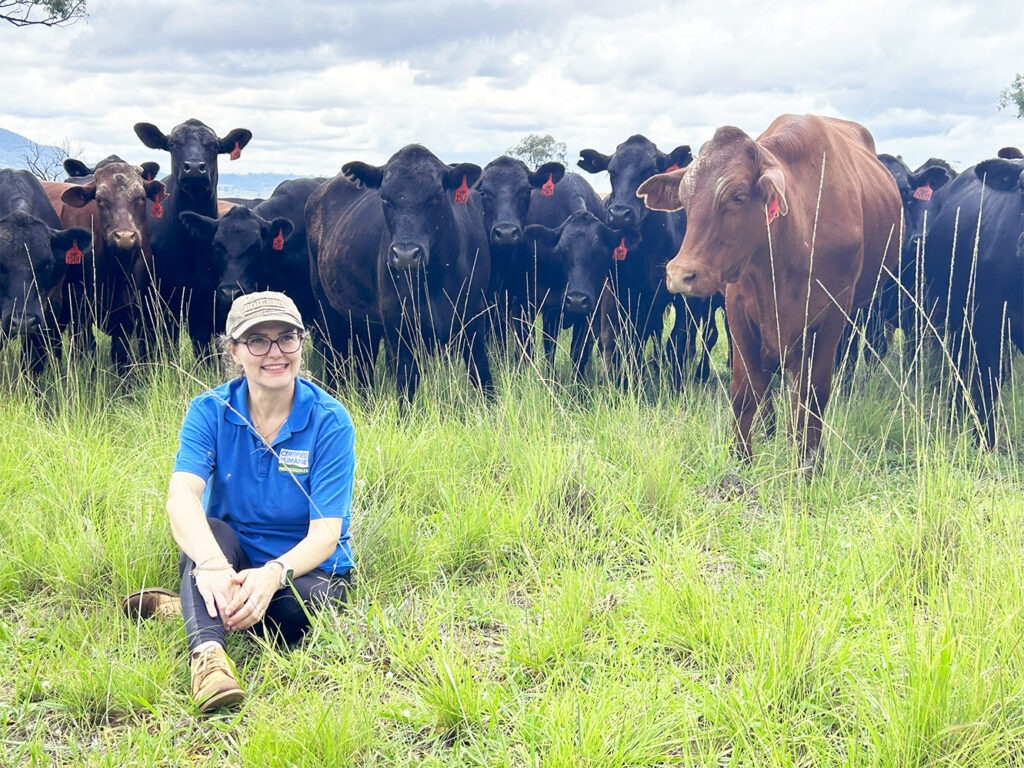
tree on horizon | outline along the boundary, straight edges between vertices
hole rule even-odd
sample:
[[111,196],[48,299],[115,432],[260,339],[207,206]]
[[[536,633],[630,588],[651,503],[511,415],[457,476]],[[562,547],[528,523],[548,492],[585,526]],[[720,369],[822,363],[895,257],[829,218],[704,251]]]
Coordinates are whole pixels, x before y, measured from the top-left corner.
[[1024,74],[1018,73],[1015,77],[1011,85],[1001,91],[999,102],[1000,109],[1012,105],[1016,106],[1018,119],[1024,119]]
[[69,25],[87,16],[86,0],[0,0],[0,19],[19,27],[32,26],[42,26],[53,27]]

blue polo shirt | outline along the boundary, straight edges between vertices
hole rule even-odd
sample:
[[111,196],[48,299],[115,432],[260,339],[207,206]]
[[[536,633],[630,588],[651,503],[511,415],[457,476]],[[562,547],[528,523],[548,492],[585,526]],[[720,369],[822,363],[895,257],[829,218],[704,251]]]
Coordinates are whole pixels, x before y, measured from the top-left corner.
[[341,576],[353,567],[350,537],[351,496],[355,464],[354,428],[348,412],[337,400],[311,382],[297,377],[292,410],[269,449],[251,425],[247,402],[247,381],[239,377],[204,393],[191,401],[182,425],[174,470],[192,473],[207,481],[202,501],[208,517],[221,519],[234,529],[254,568],[287,552],[308,534],[309,520],[325,517],[342,518],[342,529],[337,548],[319,568]]

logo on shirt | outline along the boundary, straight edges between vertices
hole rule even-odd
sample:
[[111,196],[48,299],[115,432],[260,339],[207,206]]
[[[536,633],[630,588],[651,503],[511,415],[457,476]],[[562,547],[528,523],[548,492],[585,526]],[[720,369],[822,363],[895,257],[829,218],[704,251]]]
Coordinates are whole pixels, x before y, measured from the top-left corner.
[[278,468],[279,472],[294,474],[308,474],[309,468],[309,451],[305,450],[284,449],[280,451],[278,458]]

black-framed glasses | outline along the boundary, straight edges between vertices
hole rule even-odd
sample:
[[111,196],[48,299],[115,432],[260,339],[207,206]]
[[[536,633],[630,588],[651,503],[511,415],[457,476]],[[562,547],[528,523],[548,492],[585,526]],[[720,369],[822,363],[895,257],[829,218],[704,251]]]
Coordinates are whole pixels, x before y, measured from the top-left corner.
[[251,355],[260,357],[265,356],[270,352],[272,346],[276,344],[282,353],[289,354],[298,351],[302,346],[304,334],[297,332],[286,332],[274,339],[261,335],[253,335],[238,341],[246,346]]

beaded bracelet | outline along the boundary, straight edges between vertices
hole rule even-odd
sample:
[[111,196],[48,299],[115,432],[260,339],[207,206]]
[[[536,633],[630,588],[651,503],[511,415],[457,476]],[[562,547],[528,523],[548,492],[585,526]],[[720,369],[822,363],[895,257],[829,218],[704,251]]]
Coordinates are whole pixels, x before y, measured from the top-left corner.
[[[190,574],[194,579],[199,571],[210,571],[229,570],[234,567],[223,556],[217,557],[209,558],[201,563],[194,566],[190,573]],[[208,566],[209,562],[223,559],[225,564],[218,566]]]

